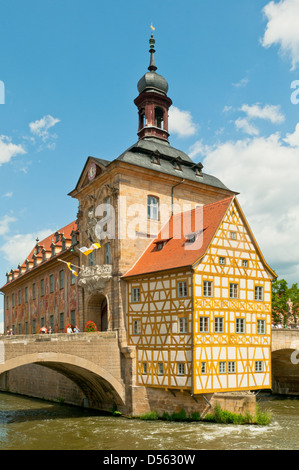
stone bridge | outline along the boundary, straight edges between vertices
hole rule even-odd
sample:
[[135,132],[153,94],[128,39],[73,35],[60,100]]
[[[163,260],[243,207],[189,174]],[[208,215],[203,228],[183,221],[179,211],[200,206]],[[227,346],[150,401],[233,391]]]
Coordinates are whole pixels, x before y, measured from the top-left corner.
[[272,391],[273,393],[293,395],[299,395],[299,330],[291,329],[272,329],[272,348]]
[[18,367],[30,364],[37,364],[51,369],[64,375],[78,385],[88,400],[89,407],[107,410],[115,404],[119,410],[124,410],[126,400],[125,385],[121,376],[121,355],[118,343],[117,332],[99,332],[93,333],[38,335],[0,336],[0,375]]

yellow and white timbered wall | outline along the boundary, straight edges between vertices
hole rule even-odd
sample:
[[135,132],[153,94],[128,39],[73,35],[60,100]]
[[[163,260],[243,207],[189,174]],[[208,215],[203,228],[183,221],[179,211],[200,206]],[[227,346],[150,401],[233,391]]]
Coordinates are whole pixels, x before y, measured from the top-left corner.
[[191,389],[192,359],[192,294],[191,271],[182,271],[176,272],[168,272],[164,274],[155,274],[128,280],[128,330],[129,344],[136,347],[136,366],[137,384],[162,388]]
[[193,389],[193,394],[234,390],[245,390],[267,388],[271,388],[271,359],[270,355],[271,341],[271,276],[262,261],[262,256],[254,243],[249,229],[236,203],[232,202],[204,257],[194,269],[194,315]]

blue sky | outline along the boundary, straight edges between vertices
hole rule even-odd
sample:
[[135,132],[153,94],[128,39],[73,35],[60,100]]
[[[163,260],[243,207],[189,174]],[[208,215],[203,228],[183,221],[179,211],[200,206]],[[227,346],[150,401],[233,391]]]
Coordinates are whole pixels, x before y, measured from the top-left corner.
[[113,160],[137,140],[137,111],[133,101],[137,94],[137,83],[149,65],[148,40],[151,33],[150,24],[155,26],[157,72],[167,79],[173,106],[170,111],[171,145],[187,152],[196,161],[202,161],[205,171],[219,177],[229,188],[240,192],[239,200],[267,261],[276,272],[291,283],[299,281],[299,198],[297,181],[299,172],[299,106],[296,91],[299,86],[299,0],[268,1],[264,0],[189,0],[115,1],[105,2],[98,0],[2,0],[0,38],[0,81],[5,85],[5,104],[0,104],[0,284],[4,285],[6,271],[24,261],[36,237],[42,238],[76,218],[77,202],[67,195],[75,186],[88,155]]

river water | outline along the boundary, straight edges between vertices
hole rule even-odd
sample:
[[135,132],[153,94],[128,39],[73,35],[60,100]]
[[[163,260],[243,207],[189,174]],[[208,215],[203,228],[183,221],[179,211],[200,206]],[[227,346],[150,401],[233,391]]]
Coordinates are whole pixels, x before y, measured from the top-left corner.
[[146,421],[116,417],[106,416],[100,413],[76,407],[38,400],[0,392],[0,450],[137,450],[185,450],[299,450],[299,398],[266,395],[258,397],[258,403],[261,410],[271,410],[273,415],[271,424],[267,426],[245,425],[221,425],[212,423],[196,422],[189,423],[156,421]]

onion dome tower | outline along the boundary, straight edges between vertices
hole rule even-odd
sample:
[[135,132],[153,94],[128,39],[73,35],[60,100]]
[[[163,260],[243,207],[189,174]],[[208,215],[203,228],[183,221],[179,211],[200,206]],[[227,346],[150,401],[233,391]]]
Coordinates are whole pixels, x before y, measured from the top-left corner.
[[134,102],[138,109],[139,119],[138,134],[139,140],[148,137],[153,137],[161,139],[168,142],[169,133],[168,132],[168,110],[172,103],[171,99],[167,96],[168,84],[164,77],[156,73],[157,68],[155,64],[155,60],[154,56],[155,52],[155,40],[152,33],[149,41],[150,47],[150,64],[148,68],[149,72],[146,72],[144,76],[139,80],[137,87],[140,95],[134,100]]

